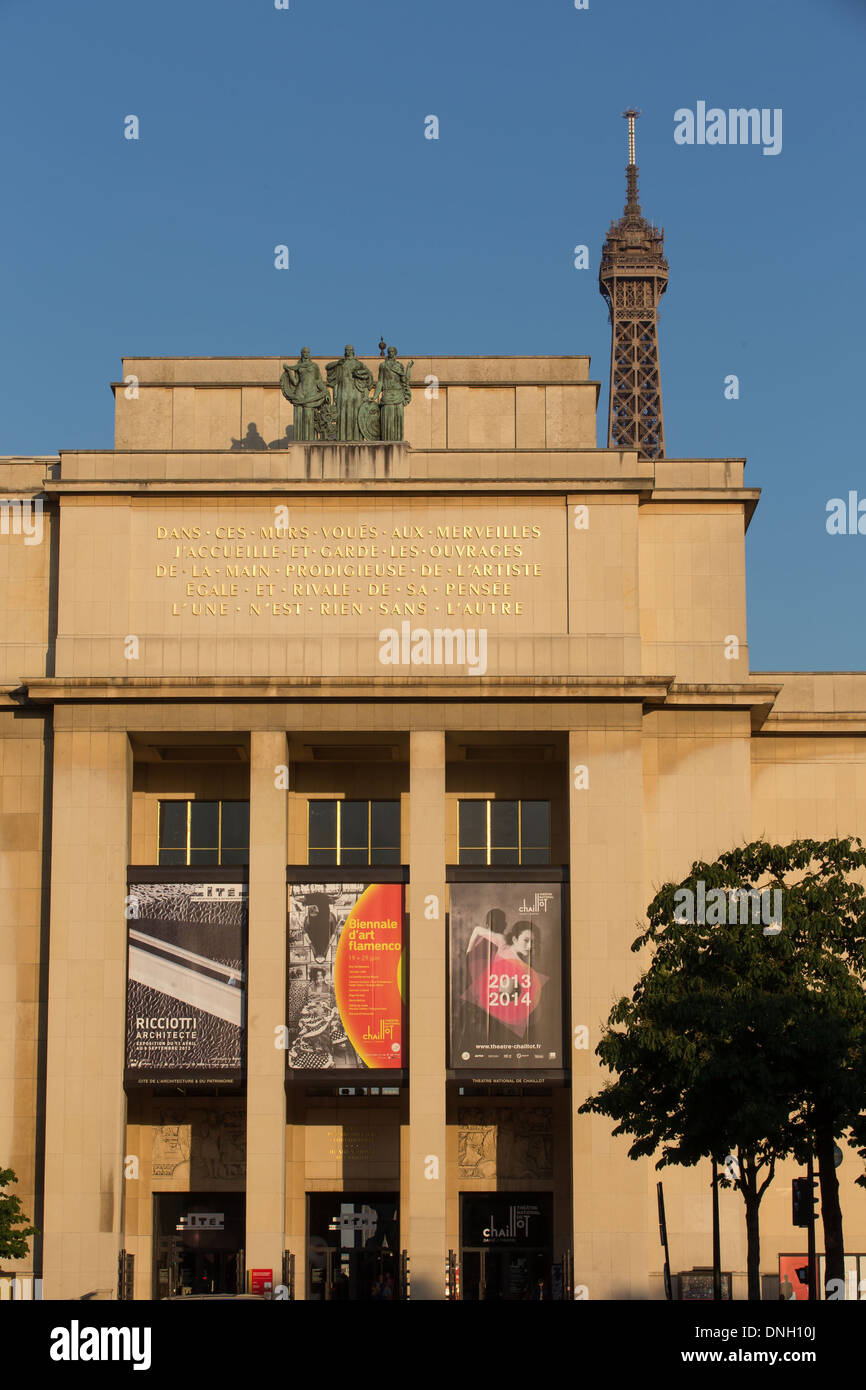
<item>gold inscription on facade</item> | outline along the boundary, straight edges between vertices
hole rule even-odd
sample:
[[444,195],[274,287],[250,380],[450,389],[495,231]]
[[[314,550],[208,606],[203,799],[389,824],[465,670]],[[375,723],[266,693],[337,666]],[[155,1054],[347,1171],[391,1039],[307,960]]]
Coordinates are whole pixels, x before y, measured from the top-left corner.
[[281,529],[273,524],[172,525],[154,521],[151,538],[156,544],[155,578],[164,582],[172,619],[188,618],[321,619],[359,619],[374,623],[383,619],[421,617],[444,619],[488,618],[508,620],[520,619],[546,579],[551,582],[549,554],[558,554],[559,527],[552,514],[548,525],[536,521],[450,522],[426,516],[422,522],[391,524],[380,522],[326,523],[317,518]]
[[347,1159],[370,1159],[375,1142],[376,1130],[370,1129],[344,1127],[340,1129],[328,1129],[328,1156]]

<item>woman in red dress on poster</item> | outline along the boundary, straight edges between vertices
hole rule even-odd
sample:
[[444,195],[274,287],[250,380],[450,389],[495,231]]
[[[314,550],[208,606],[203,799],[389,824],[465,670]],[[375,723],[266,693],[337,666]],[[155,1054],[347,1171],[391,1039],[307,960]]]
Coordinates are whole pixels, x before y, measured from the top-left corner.
[[493,909],[487,914],[486,925],[473,928],[467,947],[471,985],[468,993],[473,1003],[521,1039],[526,1039],[530,1017],[537,1007],[547,977],[539,974],[531,965],[533,941],[538,928],[533,920],[520,919],[506,925],[505,913],[500,909]]

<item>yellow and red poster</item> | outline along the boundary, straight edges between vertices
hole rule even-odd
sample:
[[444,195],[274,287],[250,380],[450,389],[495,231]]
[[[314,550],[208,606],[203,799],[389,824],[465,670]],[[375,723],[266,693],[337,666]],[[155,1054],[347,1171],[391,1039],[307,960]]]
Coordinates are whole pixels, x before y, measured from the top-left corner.
[[401,884],[293,884],[289,895],[288,1068],[292,1071],[399,1070],[403,1064],[403,889]]

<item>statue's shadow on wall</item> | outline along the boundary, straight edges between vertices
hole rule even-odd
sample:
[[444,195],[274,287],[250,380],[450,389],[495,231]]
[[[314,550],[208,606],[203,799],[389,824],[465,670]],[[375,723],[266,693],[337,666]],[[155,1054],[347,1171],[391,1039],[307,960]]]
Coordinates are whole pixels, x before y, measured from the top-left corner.
[[294,425],[286,426],[285,434],[270,442],[265,441],[258,429],[256,422],[250,421],[247,427],[246,434],[240,439],[231,438],[231,451],[255,451],[287,449],[289,445],[294,439]]

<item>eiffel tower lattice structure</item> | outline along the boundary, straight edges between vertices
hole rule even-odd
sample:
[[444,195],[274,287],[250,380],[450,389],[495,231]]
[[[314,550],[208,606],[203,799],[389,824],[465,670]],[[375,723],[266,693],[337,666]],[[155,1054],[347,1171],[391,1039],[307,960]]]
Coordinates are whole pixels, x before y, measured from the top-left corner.
[[668,282],[668,264],[663,253],[663,232],[645,220],[638,198],[638,172],[635,156],[634,121],[640,113],[631,108],[623,114],[628,121],[629,155],[626,204],[622,217],[611,225],[603,247],[599,276],[600,291],[608,305],[612,330],[608,446],[636,449],[640,458],[656,459],[665,457],[664,429],[658,346],[658,304]]

